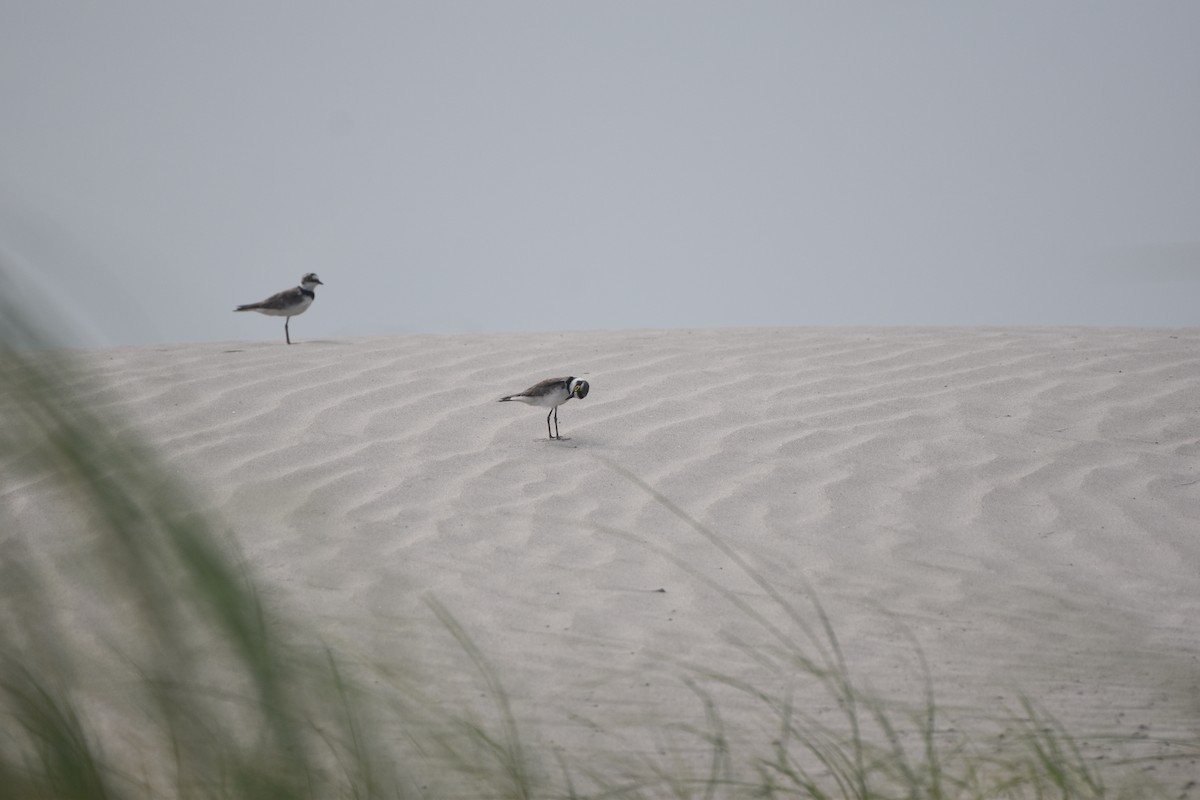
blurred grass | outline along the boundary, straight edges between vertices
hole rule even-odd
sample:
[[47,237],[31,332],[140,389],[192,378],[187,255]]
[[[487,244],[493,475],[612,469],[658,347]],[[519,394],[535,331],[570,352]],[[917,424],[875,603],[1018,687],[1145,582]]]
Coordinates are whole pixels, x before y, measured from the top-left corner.
[[[281,798],[312,796],[321,770],[337,769],[355,797],[393,796],[396,781],[362,733],[350,690],[331,655],[307,659],[279,635],[233,542],[197,513],[185,489],[135,437],[117,435],[118,426],[71,398],[72,375],[63,352],[38,348],[41,340],[10,307],[3,311],[0,380],[3,384],[2,429],[6,498],[18,481],[38,486],[55,505],[53,518],[68,529],[55,532],[89,554],[85,564],[64,564],[37,550],[42,542],[22,539],[8,513],[3,591],[4,617],[0,632],[0,682],[8,721],[0,755],[1,797],[231,796]],[[63,603],[80,600],[79,586],[96,586],[101,594],[85,598],[93,607],[62,608]],[[120,619],[116,628],[91,625],[100,607]],[[99,733],[118,730],[124,742]]]
[[[791,697],[700,666],[680,671],[704,722],[661,721],[663,730],[692,739],[706,753],[700,760],[677,751],[619,759],[601,753],[552,752],[521,724],[498,673],[448,608],[428,597],[427,608],[462,651],[494,707],[484,712],[432,702],[420,677],[420,653],[373,673],[388,679],[366,690],[340,655],[321,643],[318,633],[269,607],[234,541],[209,518],[155,454],[115,420],[77,402],[68,354],[45,347],[46,339],[0,300],[0,483],[3,560],[0,579],[0,798],[358,798],[409,797],[848,798],[1099,798],[1117,796],[1070,734],[1030,699],[1013,715],[996,708],[997,723],[1010,733],[1003,745],[947,734],[940,724],[934,681],[922,660],[924,694],[915,704],[880,699],[858,687],[829,618],[811,590],[804,609],[768,581],[722,538],[620,465],[609,464],[710,543],[760,587],[773,612],[766,612],[662,550],[657,552],[729,601],[773,646],[754,648],[753,658],[796,682],[819,686],[840,715],[832,722],[797,705]],[[719,695],[730,690],[752,700],[772,736],[749,742],[723,717]],[[21,528],[33,510],[12,508],[31,485],[55,507],[46,509],[54,536],[41,538]],[[62,555],[83,549],[86,563]],[[1138,789],[1137,775],[1118,785]]]

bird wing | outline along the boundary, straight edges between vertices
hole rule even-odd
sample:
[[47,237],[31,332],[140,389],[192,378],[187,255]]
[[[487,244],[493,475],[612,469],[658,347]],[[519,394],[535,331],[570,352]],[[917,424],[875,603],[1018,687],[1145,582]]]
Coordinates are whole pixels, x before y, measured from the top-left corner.
[[519,394],[525,396],[539,396],[547,393],[558,386],[565,384],[566,377],[550,378],[542,381],[530,387]]
[[285,308],[294,303],[301,293],[298,287],[293,288],[279,292],[260,302],[238,306],[236,310],[277,309]]

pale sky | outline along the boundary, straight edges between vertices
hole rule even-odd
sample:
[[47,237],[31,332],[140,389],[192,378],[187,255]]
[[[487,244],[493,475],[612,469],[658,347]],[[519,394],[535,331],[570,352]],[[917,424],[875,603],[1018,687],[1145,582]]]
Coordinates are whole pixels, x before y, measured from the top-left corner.
[[1200,2],[662,2],[59,2],[0,1],[0,260],[59,293],[87,345],[282,339],[282,320],[231,312],[317,272],[325,282],[312,308],[290,325],[296,341],[410,332],[840,325],[1198,325],[1200,315]]

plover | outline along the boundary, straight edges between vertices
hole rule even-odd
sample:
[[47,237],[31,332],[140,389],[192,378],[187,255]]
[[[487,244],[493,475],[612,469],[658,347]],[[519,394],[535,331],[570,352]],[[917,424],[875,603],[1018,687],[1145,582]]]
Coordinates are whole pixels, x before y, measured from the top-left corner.
[[[551,439],[561,439],[558,432],[557,407],[573,397],[585,398],[589,391],[589,382],[573,377],[553,378],[544,380],[519,393],[500,398],[500,402],[517,401],[530,405],[552,408],[547,417],[547,429]],[[554,433],[550,434],[550,417],[554,416]]]
[[316,274],[311,272],[303,275],[299,286],[280,292],[260,302],[236,306],[234,310],[238,312],[245,311],[254,311],[271,316],[285,316],[285,341],[290,345],[289,323],[291,317],[303,313],[312,303],[315,297],[315,286],[324,284]]

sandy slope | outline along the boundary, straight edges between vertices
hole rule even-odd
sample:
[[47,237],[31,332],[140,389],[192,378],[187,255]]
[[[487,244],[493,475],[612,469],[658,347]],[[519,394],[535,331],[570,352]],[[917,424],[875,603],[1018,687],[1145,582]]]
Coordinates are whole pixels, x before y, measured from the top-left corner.
[[[78,354],[83,372],[107,388],[92,394],[143,430],[235,532],[276,599],[307,616],[347,653],[384,662],[416,649],[432,667],[469,672],[459,651],[431,631],[421,595],[428,590],[455,613],[498,666],[520,714],[557,746],[645,749],[663,737],[663,720],[696,718],[700,703],[680,681],[680,661],[795,691],[817,713],[831,713],[803,682],[775,675],[754,656],[770,639],[706,581],[710,578],[783,625],[761,587],[665,507],[608,465],[627,468],[719,534],[807,614],[803,582],[817,590],[859,679],[914,700],[914,640],[926,653],[949,725],[971,724],[1031,694],[1081,736],[1119,732],[1147,737],[1146,752],[1171,752],[1157,740],[1200,736],[1200,330],[831,330],[786,329],[445,336],[100,350]],[[592,393],[560,408],[561,443],[545,439],[544,412],[495,399],[558,374],[587,378]],[[732,695],[724,707],[753,728],[753,703]],[[1156,772],[1179,786],[1195,763]]]

